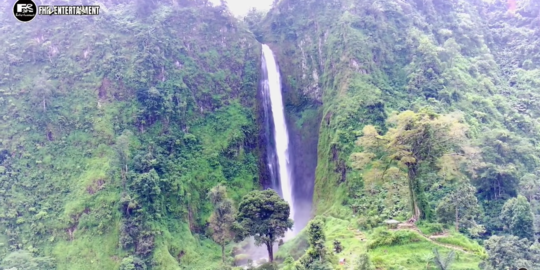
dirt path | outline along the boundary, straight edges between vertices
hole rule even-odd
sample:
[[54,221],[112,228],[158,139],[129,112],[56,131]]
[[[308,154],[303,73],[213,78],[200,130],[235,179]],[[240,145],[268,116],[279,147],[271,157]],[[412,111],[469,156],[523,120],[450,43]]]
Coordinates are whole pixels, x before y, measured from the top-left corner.
[[[406,230],[414,232],[426,240],[434,244],[435,245],[458,251],[468,254],[474,254],[468,251],[467,251],[461,247],[449,244],[440,243],[425,235],[416,227],[409,227],[411,228],[397,229],[398,230]],[[354,234],[355,238],[361,241],[363,241],[367,240],[367,237],[361,232],[350,227],[347,228]],[[432,238],[438,238],[443,237],[445,236],[436,236]]]
[[363,234],[365,233],[363,233],[357,229],[355,229],[350,227],[346,228],[353,233],[356,239],[362,241],[364,241],[368,238]]
[[455,251],[460,251],[467,254],[472,254],[471,252],[467,251],[461,247],[456,246],[448,244],[445,244],[435,241],[431,238],[423,234],[418,228],[414,227],[413,228],[401,229],[402,230],[407,230],[415,232],[423,238],[428,241],[436,245],[450,249],[457,250]]
[[[446,235],[442,235],[438,236],[430,237],[424,234],[415,226],[413,227],[406,228],[400,229],[394,229],[397,230],[406,230],[417,233],[419,236],[432,243],[435,245],[446,248],[462,252],[466,254],[469,254],[474,255],[473,253],[468,251],[461,247],[449,244],[446,244],[435,241],[433,238],[439,238],[448,236]],[[366,241],[367,239],[366,235],[360,231],[359,230],[348,227],[347,229],[353,233],[356,239],[362,241]]]

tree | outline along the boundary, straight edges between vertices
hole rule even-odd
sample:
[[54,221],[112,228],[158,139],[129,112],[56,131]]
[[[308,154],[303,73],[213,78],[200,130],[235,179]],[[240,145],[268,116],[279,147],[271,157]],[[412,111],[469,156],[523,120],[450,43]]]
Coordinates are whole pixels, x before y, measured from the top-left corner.
[[260,41],[262,41],[263,35],[261,28],[261,23],[265,16],[265,13],[254,8],[251,8],[246,15],[243,20],[245,24],[246,24],[249,30],[254,34],[256,39]]
[[484,270],[513,269],[525,268],[528,269],[538,269],[540,266],[540,255],[537,250],[530,247],[530,242],[525,239],[520,239],[515,236],[493,236],[483,243],[488,254],[488,258],[480,264],[480,268]]
[[219,8],[222,13],[225,13],[229,11],[229,9],[228,4],[226,0],[220,0],[220,4]]
[[456,231],[459,231],[459,223],[465,223],[466,227],[470,227],[475,224],[474,219],[479,214],[479,209],[477,199],[475,195],[477,190],[467,182],[463,183],[460,183],[456,190],[444,197],[437,207],[436,211],[440,222],[448,223],[453,220],[455,223]]
[[357,259],[355,260],[354,265],[354,270],[371,270],[375,269],[369,257],[366,253],[362,253],[364,254],[359,255]]
[[343,249],[341,242],[336,239],[336,241],[335,239],[333,243],[334,247],[334,251],[337,253],[340,253]]
[[509,230],[511,234],[521,238],[525,238],[529,240],[532,240],[534,236],[534,218],[532,213],[530,204],[524,196],[519,195],[517,198],[513,198],[509,200],[504,204],[500,217],[507,230]]
[[234,221],[234,209],[232,200],[227,198],[226,187],[220,184],[216,186],[209,191],[208,196],[214,208],[214,211],[210,218],[210,227],[213,232],[213,240],[221,246],[222,256],[222,262],[225,263],[225,245],[231,241],[233,237],[232,225]]
[[315,261],[309,266],[311,267],[305,269],[314,270],[334,270],[334,269],[330,264],[330,263],[323,261]]
[[140,258],[132,256],[130,256],[123,259],[120,265],[120,270],[146,270],[147,268],[145,262],[140,259]]
[[29,94],[30,101],[36,108],[39,107],[44,111],[42,112],[47,112],[48,104],[52,103],[51,102],[51,98],[53,95],[55,87],[49,79],[51,76],[45,72],[41,72],[41,74],[35,79],[33,87],[33,91]]
[[313,219],[308,225],[308,242],[310,246],[306,252],[299,260],[299,269],[314,269],[316,265],[320,268],[325,269],[324,266],[327,262],[328,252],[325,245],[326,239],[323,228],[324,224],[320,219]]
[[269,261],[273,263],[273,244],[285,235],[286,231],[292,228],[294,222],[289,218],[290,212],[290,208],[286,201],[279,197],[277,193],[270,189],[262,191],[253,191],[244,196],[240,203],[238,212],[234,226],[234,230],[237,236],[236,240],[240,241],[249,236],[253,236],[257,245],[265,244],[267,248],[269,256]]
[[434,256],[433,260],[434,260],[436,266],[441,270],[449,270],[450,266],[453,262],[455,258],[455,251],[450,251],[445,258],[438,251],[438,249],[434,248],[433,250]]
[[283,268],[280,270],[295,270],[294,261],[293,257],[292,256],[288,256],[283,263]]
[[538,190],[540,190],[540,179],[537,175],[533,174],[525,174],[521,179],[519,182],[520,184],[521,193],[525,195],[531,203],[534,199],[536,194],[538,194]]
[[467,127],[457,115],[438,115],[424,108],[418,113],[406,111],[387,119],[388,126],[392,126],[385,135],[380,136],[374,126],[368,125],[363,128],[363,136],[358,139],[357,144],[363,148],[363,153],[355,153],[351,156],[353,168],[362,169],[371,163],[370,171],[378,172],[369,174],[373,178],[384,180],[386,172],[392,167],[396,167],[406,171],[412,213],[415,220],[425,217],[429,209],[427,202],[423,196],[421,178],[430,172],[439,171],[447,178],[455,178],[460,174],[459,165],[465,160],[465,156],[476,153],[465,148],[463,143],[466,139]]
[[27,251],[19,250],[11,253],[6,256],[1,262],[0,269],[6,269],[29,270],[39,269],[46,270],[51,270],[56,269],[55,263],[52,258],[48,257],[33,257],[31,253]]
[[162,192],[161,185],[163,181],[158,174],[155,169],[151,169],[149,172],[145,173],[137,174],[133,173],[128,184],[128,187],[132,193],[134,195],[132,199],[142,204],[145,209],[144,213],[147,214],[152,215],[155,217],[160,217],[162,209]]
[[124,130],[121,136],[119,136],[116,140],[116,147],[115,147],[118,157],[119,164],[120,166],[123,184],[125,188],[125,185],[126,177],[128,173],[128,165],[130,157],[130,139],[133,135],[133,133],[132,132],[128,130]]

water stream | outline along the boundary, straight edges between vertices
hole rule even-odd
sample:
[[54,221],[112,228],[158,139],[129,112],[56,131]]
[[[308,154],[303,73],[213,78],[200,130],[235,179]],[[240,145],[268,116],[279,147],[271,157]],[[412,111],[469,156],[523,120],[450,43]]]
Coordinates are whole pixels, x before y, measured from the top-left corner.
[[[271,178],[273,187],[290,206],[290,218],[294,220],[295,207],[292,187],[293,183],[292,165],[290,161],[289,150],[289,138],[284,110],[282,94],[280,72],[272,51],[267,45],[263,44],[262,49],[263,58],[262,61],[262,67],[264,78],[262,85],[263,102],[265,109],[265,117],[267,120],[267,126],[271,127],[270,118],[270,113],[273,126],[270,130],[274,138],[270,138],[267,152],[267,163]],[[286,240],[294,235],[294,226],[293,230],[288,232],[285,237]]]
[[[264,140],[266,143],[266,164],[268,168],[270,183],[270,187],[278,193],[290,206],[290,218],[294,220],[295,214],[295,208],[293,192],[293,175],[290,148],[289,135],[287,127],[283,103],[281,84],[280,72],[272,51],[268,46],[263,44],[262,47],[262,67],[261,92],[264,115]],[[250,238],[245,250],[253,261],[255,266],[269,257],[265,245],[256,246],[253,238]],[[293,230],[289,230],[285,235],[284,240],[288,240],[295,236],[295,226],[293,226]],[[278,247],[278,243],[273,243],[274,254],[276,254]]]

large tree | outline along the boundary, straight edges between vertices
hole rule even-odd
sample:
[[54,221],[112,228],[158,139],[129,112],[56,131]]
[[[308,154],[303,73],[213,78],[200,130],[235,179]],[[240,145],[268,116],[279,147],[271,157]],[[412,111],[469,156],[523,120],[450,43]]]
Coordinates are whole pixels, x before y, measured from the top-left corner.
[[519,195],[517,198],[513,198],[507,201],[504,205],[500,217],[504,224],[506,229],[512,234],[518,237],[527,239],[532,241],[534,234],[534,217],[531,211],[531,207],[527,199],[523,196]]
[[455,222],[456,231],[459,231],[460,223],[464,223],[465,227],[470,227],[475,225],[475,218],[479,213],[480,211],[477,200],[475,196],[476,190],[469,182],[460,182],[455,190],[444,197],[436,208],[437,215],[440,221],[446,223]]
[[364,127],[363,136],[359,138],[357,144],[363,148],[363,152],[351,155],[353,166],[358,169],[368,169],[364,177],[364,181],[384,180],[391,168],[398,168],[405,173],[402,178],[407,179],[413,218],[417,220],[425,215],[424,211],[428,210],[427,203],[423,198],[421,178],[434,171],[439,171],[442,177],[449,178],[455,178],[459,173],[459,165],[464,159],[464,155],[471,155],[475,153],[471,148],[461,147],[466,138],[467,126],[463,124],[459,115],[439,115],[427,110],[422,110],[417,113],[410,111],[406,111],[391,117],[387,121],[389,128],[385,135],[379,135],[374,126],[369,125]]
[[308,225],[308,240],[310,247],[303,256],[299,259],[297,268],[300,269],[326,269],[328,257],[328,253],[327,249],[325,245],[326,239],[323,228],[324,224],[320,219],[313,219]]
[[234,221],[234,208],[232,200],[227,198],[226,187],[220,184],[216,186],[209,191],[208,196],[214,208],[214,211],[211,216],[209,223],[212,230],[213,236],[214,241],[220,245],[222,253],[222,261],[225,262],[225,245],[231,241],[233,237],[232,225]]
[[273,262],[273,244],[285,235],[286,231],[292,228],[294,222],[289,218],[290,212],[290,208],[287,202],[281,198],[275,191],[269,189],[262,191],[253,191],[244,196],[241,200],[234,228],[237,233],[237,240],[240,241],[249,236],[253,236],[257,245],[265,244],[267,248],[270,262]]
[[512,269],[526,268],[527,269],[540,269],[540,257],[537,250],[530,246],[530,242],[525,239],[520,239],[515,236],[493,236],[483,243],[488,254],[488,258],[480,265],[480,268],[485,270]]

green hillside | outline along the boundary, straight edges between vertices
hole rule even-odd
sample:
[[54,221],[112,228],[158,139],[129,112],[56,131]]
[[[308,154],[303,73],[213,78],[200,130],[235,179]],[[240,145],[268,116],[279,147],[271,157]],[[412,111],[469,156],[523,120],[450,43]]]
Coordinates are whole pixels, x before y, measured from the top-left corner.
[[[101,1],[102,13],[98,16],[39,16],[29,23],[19,23],[12,16],[12,2],[0,1],[0,127],[0,269],[190,269],[229,269],[246,257],[236,243],[226,245],[226,265],[208,223],[214,207],[206,195],[212,187],[223,183],[236,208],[246,193],[268,185],[260,91],[261,67],[261,43],[268,44],[275,53],[281,73],[289,128],[298,160],[293,161],[299,175],[316,174],[312,214],[320,218],[324,234],[310,227],[280,247],[275,265],[262,265],[259,269],[311,270],[320,269],[501,269],[540,268],[540,121],[540,2],[532,0],[280,0],[265,14],[253,10],[243,19],[235,18],[223,2],[215,7],[207,1],[177,0],[161,2],[141,1]],[[385,229],[385,221],[391,219],[415,225],[402,224],[398,230]],[[455,256],[450,268],[436,267],[437,259]],[[336,240],[343,245],[339,253],[333,251]]]
[[[262,33],[264,42],[272,44],[279,53],[282,68],[287,76],[286,84],[299,91],[308,101],[300,104],[293,98],[288,99],[290,106],[300,111],[305,104],[322,102],[317,176],[314,202],[318,203],[317,212],[346,216],[351,214],[351,209],[365,208],[363,214],[371,212],[380,219],[403,214],[401,210],[373,209],[361,201],[363,196],[375,196],[383,201],[389,191],[382,185],[376,185],[372,194],[364,194],[363,185],[367,171],[353,168],[351,154],[363,150],[355,143],[365,125],[374,125],[379,133],[385,133],[389,127],[386,122],[390,115],[409,110],[417,112],[423,109],[439,114],[460,113],[469,129],[467,136],[470,145],[478,148],[480,161],[466,178],[478,189],[477,197],[485,208],[485,224],[489,226],[488,231],[498,231],[502,228],[490,220],[508,198],[532,191],[520,186],[520,180],[531,173],[537,179],[538,154],[538,111],[537,107],[539,62],[537,17],[538,3],[519,0],[518,13],[513,16],[502,1],[491,3],[463,1],[332,1],[323,3],[316,1],[282,1],[253,31]],[[443,194],[451,190],[451,183],[436,175],[430,175],[423,184],[427,203],[435,207]],[[336,192],[324,192],[331,189]]]
[[155,269],[180,269],[178,263],[186,269],[204,269],[220,259],[219,248],[205,234],[205,225],[211,209],[205,197],[209,188],[220,182],[226,183],[236,201],[248,191],[258,187],[258,154],[256,100],[260,62],[260,46],[245,29],[222,9],[191,4],[173,9],[157,4],[155,12],[146,12],[136,5],[104,5],[108,12],[96,17],[39,17],[27,24],[14,23],[11,17],[3,16],[0,31],[2,38],[1,54],[0,113],[4,119],[0,133],[1,163],[1,258],[18,249],[54,258],[59,269],[118,269],[123,258],[132,255],[144,260]]

